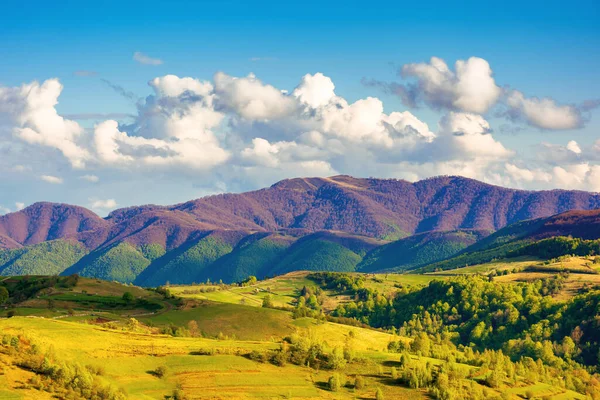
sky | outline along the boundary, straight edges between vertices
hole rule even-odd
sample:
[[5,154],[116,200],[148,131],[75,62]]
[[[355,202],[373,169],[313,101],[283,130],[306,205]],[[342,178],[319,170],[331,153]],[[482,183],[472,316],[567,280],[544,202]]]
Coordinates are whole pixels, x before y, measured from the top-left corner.
[[0,14],[0,214],[14,212],[40,200],[87,206],[102,216],[119,207],[143,204],[173,204],[215,193],[254,190],[290,177],[346,175],[417,180],[438,175],[460,175],[503,186],[525,189],[574,189],[600,192],[600,4],[596,1],[543,1],[383,2],[317,1],[285,2],[196,1],[142,2],[29,1],[24,8],[22,1],[3,1]]

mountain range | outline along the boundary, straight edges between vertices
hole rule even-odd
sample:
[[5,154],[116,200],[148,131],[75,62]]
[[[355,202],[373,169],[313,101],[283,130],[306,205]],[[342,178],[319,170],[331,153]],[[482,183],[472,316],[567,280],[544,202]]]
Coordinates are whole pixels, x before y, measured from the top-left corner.
[[[280,181],[270,187],[246,193],[214,195],[171,206],[146,205],[115,210],[104,219],[83,207],[53,203],[36,203],[20,211],[0,217],[0,274],[61,274],[74,273],[149,286],[170,283],[186,283],[210,280],[239,281],[250,275],[263,277],[295,270],[379,271],[418,268],[482,246],[508,227],[541,237],[575,233],[596,239],[598,218],[596,213],[571,213],[549,220],[545,218],[573,210],[592,210],[600,208],[600,194],[567,190],[527,191],[504,188],[461,177],[437,177],[415,182],[392,179],[364,179],[347,176],[335,176],[328,178],[299,178]],[[586,221],[587,231],[572,228]]]

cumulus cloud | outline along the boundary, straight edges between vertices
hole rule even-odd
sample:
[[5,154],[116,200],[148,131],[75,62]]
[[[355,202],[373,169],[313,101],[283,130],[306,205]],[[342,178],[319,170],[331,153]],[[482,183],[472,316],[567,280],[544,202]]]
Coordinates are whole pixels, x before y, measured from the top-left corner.
[[576,154],[581,154],[582,152],[582,151],[577,142],[573,140],[569,141],[566,147],[568,150]]
[[335,85],[331,79],[321,73],[317,73],[313,75],[307,73],[302,79],[298,87],[294,90],[293,94],[300,102],[313,108],[316,108],[324,106],[330,103],[335,96]]
[[15,202],[16,211],[19,211],[25,208],[25,203],[21,202]]
[[49,79],[42,83],[34,82],[17,87],[0,87],[0,113],[8,117],[12,124],[14,136],[30,144],[43,145],[57,149],[66,157],[75,168],[83,168],[89,157],[89,152],[78,143],[83,133],[83,129],[77,122],[64,118],[58,114],[55,107],[58,102],[58,98],[62,91],[63,87],[57,79]]
[[154,66],[163,64],[162,60],[158,58],[153,58],[143,53],[138,51],[139,52],[134,52],[133,56],[133,60],[141,64],[148,65],[152,65]]
[[242,78],[236,78],[220,72],[214,76],[215,88],[215,92],[219,99],[219,103],[231,110],[243,118],[250,120],[270,120],[284,117],[293,112],[295,104],[293,100],[271,85],[264,84],[252,74]]
[[106,200],[99,199],[95,199],[91,198],[90,201],[90,207],[93,209],[108,210],[116,208],[118,206],[117,202],[113,199],[104,199]]
[[44,175],[40,176],[40,179],[48,183],[53,184],[61,184],[63,183],[63,179],[62,178],[50,175]]
[[528,124],[539,128],[553,130],[562,130],[578,128],[584,124],[580,110],[576,106],[570,105],[558,105],[553,99],[549,98],[525,97],[520,91],[512,90],[507,94],[506,103],[509,108],[507,115],[513,119],[524,119]]
[[[397,95],[408,107],[415,107],[421,104],[425,104],[434,109],[480,114],[484,114],[500,103],[502,110],[497,115],[518,122],[524,122],[531,126],[549,130],[563,130],[581,128],[589,118],[589,112],[600,106],[600,99],[589,99],[578,105],[562,105],[552,98],[527,97],[518,90],[501,88],[496,84],[490,64],[482,58],[472,57],[467,60],[457,60],[452,71],[441,58],[434,57],[427,63],[412,63],[403,65],[397,73],[405,80],[416,80],[408,83],[386,82],[363,78],[362,83],[366,86],[378,88],[389,94]],[[501,131],[515,133],[523,128],[503,126]]]
[[364,81],[368,84],[382,86],[390,92],[398,94],[410,107],[422,102],[436,109],[444,109],[482,114],[488,111],[498,100],[502,94],[502,89],[496,85],[491,67],[486,60],[476,57],[472,57],[467,60],[459,60],[455,62],[454,71],[449,68],[445,61],[437,57],[432,57],[428,63],[413,63],[404,65],[399,72],[403,79],[415,79],[416,83],[401,84],[395,83],[388,85],[375,81]]
[[515,154],[510,150],[506,149],[499,141],[495,140],[491,133],[491,129],[488,121],[481,116],[476,114],[451,112],[440,119],[438,133],[439,139],[435,141],[431,149],[427,149],[431,156],[440,159],[482,159],[494,160],[505,159]]
[[[0,88],[0,112],[9,118],[7,139],[2,137],[4,119],[0,118],[0,169],[8,171],[23,163],[28,152],[35,148],[57,149],[76,168],[85,168],[85,172],[73,171],[71,175],[62,168],[48,168],[44,180],[50,183],[62,183],[62,175],[70,186],[78,184],[84,190],[97,190],[99,186],[118,185],[118,179],[104,180],[97,185],[84,184],[100,182],[98,176],[107,176],[114,170],[127,179],[182,176],[189,180],[205,182],[224,190],[247,190],[272,183],[276,180],[292,176],[326,176],[342,173],[364,176],[395,177],[415,180],[434,175],[461,175],[501,185],[533,187],[594,187],[600,174],[595,165],[600,157],[600,141],[593,146],[583,146],[573,140],[561,145],[545,143],[536,148],[537,156],[525,162],[516,158],[516,153],[498,140],[490,124],[481,114],[498,101],[495,82],[488,64],[473,58],[456,64],[453,71],[441,60],[435,59],[426,64],[411,64],[406,78],[415,79],[416,101],[447,110],[436,125],[427,124],[410,111],[385,112],[383,101],[375,97],[365,97],[351,101],[337,94],[334,81],[321,73],[307,74],[290,91],[265,83],[252,74],[240,78],[217,72],[211,81],[170,75],[156,77],[148,82],[151,94],[136,101],[136,113],[121,123],[112,118],[101,119],[94,127],[84,130],[76,122],[57,114],[55,106],[62,87],[55,79],[47,85],[34,83],[16,88]],[[26,128],[34,129],[44,139],[33,140],[20,132]],[[87,193],[83,199],[91,204],[100,200]],[[38,164],[27,159],[35,171],[42,171]]]

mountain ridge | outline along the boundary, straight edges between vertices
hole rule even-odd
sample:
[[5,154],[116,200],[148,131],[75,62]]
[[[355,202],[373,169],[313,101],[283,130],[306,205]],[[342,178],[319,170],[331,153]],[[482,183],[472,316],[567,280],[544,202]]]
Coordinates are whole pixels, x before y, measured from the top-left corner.
[[56,203],[38,202],[18,212],[0,216],[0,247],[13,248],[61,238],[76,239],[91,249],[109,245],[127,238],[136,245],[159,242],[167,248],[177,247],[197,233],[218,230],[240,230],[270,232],[299,229],[311,232],[331,230],[390,240],[428,231],[470,229],[494,231],[517,221],[548,216],[575,209],[587,210],[600,207],[600,194],[587,192],[562,190],[532,191],[505,188],[462,177],[446,176],[430,178],[412,183],[397,179],[354,178],[343,174],[327,178],[297,178],[282,180],[267,188],[241,193],[228,193],[208,196],[169,206],[155,205],[133,206],[112,211],[105,219],[82,207]]

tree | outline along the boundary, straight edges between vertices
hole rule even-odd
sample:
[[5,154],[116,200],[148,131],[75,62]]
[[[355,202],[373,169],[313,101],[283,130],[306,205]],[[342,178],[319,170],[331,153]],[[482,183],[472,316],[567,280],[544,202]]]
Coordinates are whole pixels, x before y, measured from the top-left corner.
[[7,289],[5,287],[1,286],[0,289],[0,304],[3,304],[7,302],[9,298],[9,293]]
[[336,392],[340,390],[341,386],[341,380],[339,374],[334,374],[329,378],[328,382],[328,386],[331,391]]
[[132,304],[135,299],[135,298],[132,293],[127,291],[122,296],[122,300],[126,302],[128,304]]
[[346,360],[344,356],[344,353],[342,349],[338,347],[335,347],[329,356],[328,359],[328,367],[331,369],[335,369],[333,370],[344,368],[346,365]]
[[262,307],[266,308],[270,308],[273,307],[272,296],[269,294],[267,294],[263,299]]
[[200,330],[197,322],[193,320],[190,320],[187,325],[191,337],[198,337],[200,333]]
[[361,375],[357,375],[355,379],[355,382],[354,387],[359,390],[364,388],[365,387],[365,383],[364,379]]
[[155,369],[154,373],[157,377],[161,378],[165,377],[167,373],[167,369],[166,366],[160,366]]
[[129,318],[129,319],[127,322],[127,328],[131,331],[135,331],[139,329],[139,322],[137,319],[133,318]]
[[382,390],[379,388],[377,388],[375,395],[376,400],[384,400],[384,396]]

